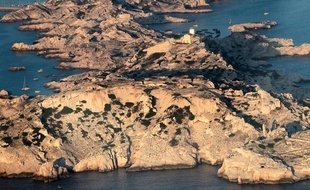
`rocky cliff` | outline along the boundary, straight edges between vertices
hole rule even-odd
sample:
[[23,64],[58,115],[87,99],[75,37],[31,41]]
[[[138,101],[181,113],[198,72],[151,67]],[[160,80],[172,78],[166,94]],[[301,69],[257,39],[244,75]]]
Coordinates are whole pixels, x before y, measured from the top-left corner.
[[109,1],[63,1],[51,0],[46,3],[32,6],[4,16],[1,21],[11,21],[28,19],[20,29],[27,30],[41,30],[40,39],[31,45],[21,43],[13,45],[12,50],[35,50],[46,57],[66,60],[58,67],[67,68],[84,68],[94,70],[46,84],[48,88],[56,89],[60,93],[50,96],[29,97],[25,95],[17,97],[4,91],[0,92],[0,177],[32,177],[38,180],[50,181],[69,176],[69,172],[80,172],[89,170],[110,171],[120,168],[126,168],[128,172],[132,171],[191,168],[201,163],[222,164],[217,174],[234,182],[245,183],[270,183],[293,182],[309,178],[308,151],[306,147],[310,122],[310,108],[300,100],[309,98],[309,89],[302,89],[295,86],[303,79],[275,71],[265,71],[258,67],[267,63],[258,59],[277,51],[282,52],[279,47],[294,47],[290,40],[270,39],[250,32],[234,33],[229,37],[221,39],[211,39],[203,37],[191,44],[182,44],[177,35],[156,32],[138,23],[135,18],[146,15],[139,6],[149,1],[127,1],[124,7]]

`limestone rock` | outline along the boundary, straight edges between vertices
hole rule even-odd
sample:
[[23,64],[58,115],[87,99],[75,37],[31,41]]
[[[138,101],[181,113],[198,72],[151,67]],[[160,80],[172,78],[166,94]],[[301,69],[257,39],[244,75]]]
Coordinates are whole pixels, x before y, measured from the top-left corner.
[[218,171],[218,176],[226,178],[233,182],[238,182],[239,184],[246,183],[265,183],[269,184],[280,183],[291,183],[297,180],[291,168],[285,165],[279,160],[274,159],[263,155],[257,154],[247,150],[240,148],[238,148],[233,151],[231,155],[225,159],[221,167]]

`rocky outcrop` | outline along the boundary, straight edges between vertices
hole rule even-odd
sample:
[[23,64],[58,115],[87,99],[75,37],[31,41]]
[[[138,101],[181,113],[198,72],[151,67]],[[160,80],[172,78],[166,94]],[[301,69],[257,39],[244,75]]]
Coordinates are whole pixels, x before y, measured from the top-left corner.
[[[232,181],[240,183],[290,183],[301,180],[308,179],[309,177],[310,166],[307,160],[309,152],[305,146],[308,146],[308,140],[307,140],[309,132],[298,132],[290,137],[274,135],[261,142],[252,142],[246,145],[245,148],[239,148],[234,150],[229,157],[225,158],[224,162],[218,173],[219,176],[224,177]],[[284,130],[280,128],[278,131]]]
[[[218,174],[233,181],[237,180],[241,183],[249,182],[253,183],[260,182],[269,183],[297,181],[306,177],[306,173],[301,174],[299,178],[291,178],[290,168],[270,160],[270,164],[275,168],[279,166],[278,177],[260,178],[261,173],[250,174],[259,178],[245,179],[246,173],[229,172],[235,161],[252,151],[241,151],[244,145],[256,143],[258,147],[267,146],[270,142],[259,140],[259,136],[270,139],[289,138],[292,131],[292,121],[301,121],[297,124],[304,130],[309,126],[309,108],[301,107],[290,99],[283,100],[283,97],[274,97],[257,85],[250,85],[238,80],[239,71],[229,64],[219,55],[203,49],[204,44],[177,44],[171,39],[144,50],[142,54],[127,62],[125,67],[113,73],[94,71],[68,77],[58,82],[48,83],[49,88],[59,89],[60,93],[49,97],[40,96],[30,99],[22,99],[2,100],[3,107],[1,129],[1,144],[3,153],[12,155],[19,160],[24,158],[17,152],[27,152],[29,161],[25,160],[25,166],[15,171],[14,175],[19,176],[26,172],[36,179],[50,181],[66,176],[68,169],[78,172],[89,170],[110,171],[124,167],[129,171],[189,168],[195,167],[199,163],[219,164],[225,161]],[[18,162],[7,162],[1,171],[9,176]],[[257,166],[250,163],[239,170],[252,172]],[[283,132],[275,133],[272,124],[275,119]],[[260,162],[259,152],[247,157]],[[239,148],[238,154],[233,149]],[[12,151],[20,149],[24,151]]]
[[14,71],[12,72],[19,71],[23,71],[27,69],[25,68],[27,67],[23,66],[18,67],[20,66],[16,67],[10,67],[9,66],[8,71]]
[[159,14],[161,15],[151,14],[147,17],[143,16],[144,17],[136,17],[135,20],[140,23],[143,24],[158,24],[169,23],[173,22],[174,23],[178,23],[189,22],[189,20],[188,19],[184,19],[172,17],[167,15]]
[[[289,39],[284,39],[274,38],[270,39],[264,36],[249,32],[238,33],[237,32],[226,38],[218,39],[211,39],[206,41],[206,48],[217,53],[223,55],[224,59],[235,68],[242,70],[242,73],[239,73],[239,77],[243,75],[245,80],[253,84],[258,84],[265,89],[271,91],[281,93],[291,93],[295,97],[299,99],[304,99],[309,98],[309,89],[305,88],[299,88],[297,84],[308,80],[300,75],[288,74],[282,71],[265,71],[259,68],[270,65],[265,58],[286,55],[293,55],[296,53],[303,55],[308,52],[307,45],[294,46],[293,41]],[[248,77],[248,75],[252,75],[252,77]],[[290,50],[289,53],[285,50]],[[294,50],[300,50],[298,52]]]
[[[170,10],[172,5],[177,10],[184,10],[184,2],[178,1],[174,4],[167,5],[161,1],[128,1],[133,9],[127,9],[128,3],[122,7],[107,1],[69,1],[51,0],[42,5],[37,5],[5,16],[3,21],[24,19],[24,14],[35,20],[27,21],[25,28],[44,30],[46,25],[51,29],[43,34],[41,39],[30,45],[19,43],[13,45],[12,50],[35,50],[45,57],[62,59],[67,61],[60,64],[60,68],[82,68],[94,70],[45,84],[49,88],[55,89],[59,93],[51,96],[21,97],[8,97],[4,91],[0,101],[0,173],[2,177],[32,177],[38,180],[51,181],[68,176],[68,171],[80,172],[90,170],[105,172],[125,167],[128,172],[133,171],[191,168],[201,163],[216,164],[223,164],[217,175],[241,183],[268,183],[293,182],[309,178],[307,141],[310,122],[310,108],[299,100],[309,97],[309,89],[298,89],[295,84],[303,78],[276,71],[263,71],[258,66],[269,64],[259,59],[278,51],[283,47],[294,47],[291,40],[271,39],[250,32],[234,33],[225,39],[216,39],[202,38],[191,44],[183,44],[167,35],[150,30],[136,22],[135,18],[148,15],[138,7],[157,9],[161,8],[162,12]],[[196,6],[202,5],[193,3],[189,5]]]
[[246,183],[265,183],[269,184],[282,183],[291,183],[298,180],[293,171],[291,167],[287,166],[280,161],[282,160],[276,160],[271,157],[266,157],[260,154],[254,153],[250,151],[240,148],[236,148],[230,156],[230,157],[225,160],[221,168],[219,169],[218,174],[220,176],[228,179],[233,182],[238,182],[239,184]]
[[231,27],[227,28],[233,32],[243,32],[255,29],[268,29],[272,27],[277,25],[278,24],[274,21],[262,21],[264,22],[247,23],[243,23],[230,26]]
[[178,1],[170,0],[162,1],[142,0],[124,0],[129,4],[137,6],[145,10],[150,10],[154,12],[163,13],[167,13],[171,12],[178,13],[203,13],[210,12],[213,10],[205,8],[210,5],[204,0],[176,0]]

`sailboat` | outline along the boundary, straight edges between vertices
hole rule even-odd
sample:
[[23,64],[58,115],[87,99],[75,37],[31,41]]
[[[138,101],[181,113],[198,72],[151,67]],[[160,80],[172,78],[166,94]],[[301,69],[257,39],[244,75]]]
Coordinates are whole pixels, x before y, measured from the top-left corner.
[[269,11],[268,13],[265,7],[265,11],[264,14],[265,16],[269,15]]
[[229,24],[230,26],[232,23],[232,19],[230,17]]
[[24,91],[28,91],[30,89],[27,85],[26,87],[26,79],[24,77],[24,81],[23,88],[20,90]]

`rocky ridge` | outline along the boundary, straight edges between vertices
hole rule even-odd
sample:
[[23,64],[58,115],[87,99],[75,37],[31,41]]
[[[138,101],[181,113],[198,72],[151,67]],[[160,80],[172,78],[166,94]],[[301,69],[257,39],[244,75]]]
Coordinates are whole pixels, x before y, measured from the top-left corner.
[[[51,181],[63,177],[68,177],[68,171],[80,172],[89,170],[110,171],[120,168],[127,168],[127,171],[191,168],[200,163],[217,164],[223,163],[217,174],[237,183],[289,183],[305,179],[309,176],[308,150],[306,146],[310,121],[310,107],[298,101],[309,97],[309,89],[300,89],[294,86],[302,79],[297,77],[293,81],[276,71],[263,71],[258,67],[265,64],[258,59],[278,54],[272,52],[282,52],[282,47],[296,48],[289,40],[271,39],[250,32],[234,33],[225,39],[212,39],[202,38],[200,42],[192,44],[181,44],[169,35],[156,32],[144,27],[135,21],[135,15],[144,13],[133,11],[107,1],[61,1],[53,0],[41,5],[35,5],[3,17],[3,22],[30,18],[23,15],[34,15],[21,27],[25,30],[44,30],[39,40],[32,45],[16,44],[11,49],[18,50],[35,50],[46,57],[66,60],[59,65],[64,68],[84,68],[97,70],[71,76],[45,85],[55,89],[61,92],[52,96],[15,97],[1,90],[0,117],[0,150],[1,154],[0,173],[2,177],[32,177],[38,180]],[[126,1],[134,5],[143,5],[144,1]],[[285,83],[286,89],[280,87]]]

